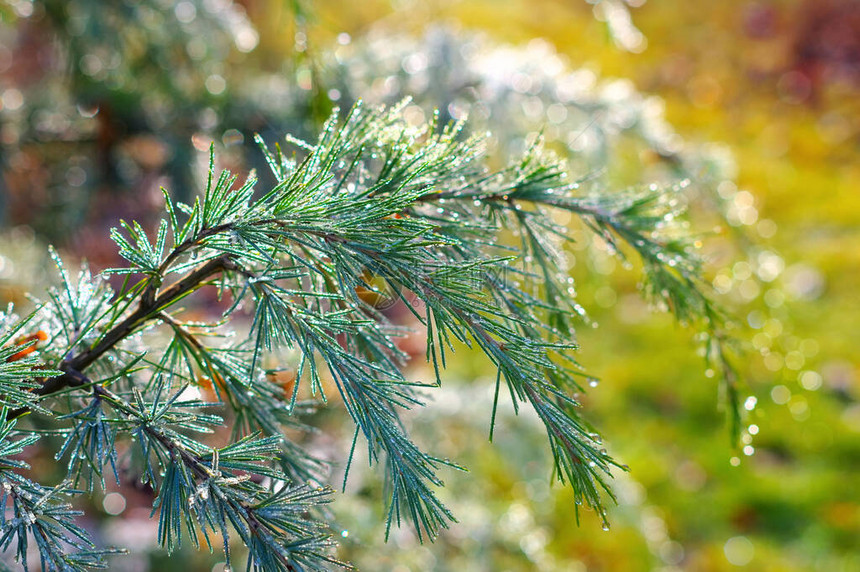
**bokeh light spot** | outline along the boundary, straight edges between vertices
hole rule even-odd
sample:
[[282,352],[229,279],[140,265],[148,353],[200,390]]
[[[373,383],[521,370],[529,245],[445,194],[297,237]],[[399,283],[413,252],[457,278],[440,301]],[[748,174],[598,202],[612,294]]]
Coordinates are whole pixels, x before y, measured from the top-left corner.
[[755,551],[754,546],[750,540],[744,536],[736,536],[727,540],[724,546],[724,553],[728,561],[732,564],[738,566],[744,566],[751,562],[754,556]]

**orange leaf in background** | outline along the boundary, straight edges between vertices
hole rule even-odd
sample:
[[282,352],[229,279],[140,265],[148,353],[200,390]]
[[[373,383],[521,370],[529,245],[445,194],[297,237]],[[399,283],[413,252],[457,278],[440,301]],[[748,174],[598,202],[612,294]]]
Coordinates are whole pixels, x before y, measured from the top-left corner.
[[22,336],[15,340],[15,345],[23,345],[32,341],[36,341],[36,343],[8,357],[5,361],[8,363],[17,361],[36,351],[38,344],[47,340],[48,338],[47,334],[44,331],[40,330],[33,334]]
[[296,371],[291,369],[286,370],[280,370],[267,372],[266,375],[267,380],[281,387],[286,397],[292,394],[293,385],[296,378]]
[[[223,377],[216,373],[212,377],[201,375],[197,377],[196,384],[208,398],[213,400],[217,398],[218,391],[226,391],[226,386]],[[266,373],[266,379],[270,382],[275,384],[281,387],[285,395],[290,395],[296,378],[296,370],[280,370],[278,371],[271,371]]]

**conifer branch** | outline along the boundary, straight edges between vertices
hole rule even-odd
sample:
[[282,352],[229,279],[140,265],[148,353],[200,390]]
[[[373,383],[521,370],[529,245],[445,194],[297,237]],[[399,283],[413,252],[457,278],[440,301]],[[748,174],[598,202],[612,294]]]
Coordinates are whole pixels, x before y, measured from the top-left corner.
[[[384,468],[387,497],[387,531],[407,521],[421,539],[433,539],[456,518],[437,497],[441,468],[459,465],[421,450],[410,438],[401,419],[402,412],[425,405],[419,389],[440,386],[447,357],[458,341],[482,353],[497,370],[496,397],[490,416],[491,437],[502,383],[515,409],[529,405],[545,426],[557,479],[572,487],[577,504],[595,509],[605,521],[604,497],[613,498],[607,480],[619,465],[578,410],[583,372],[571,353],[578,348],[574,334],[584,315],[559,258],[567,230],[551,222],[552,209],[567,210],[619,253],[632,250],[642,259],[649,295],[665,302],[681,320],[702,322],[713,335],[713,352],[726,363],[717,311],[703,285],[698,257],[672,224],[683,214],[672,189],[582,194],[579,182],[570,182],[564,164],[537,145],[508,167],[493,172],[485,166],[486,140],[464,134],[463,124],[408,126],[399,107],[371,109],[358,105],[341,120],[334,114],[314,145],[294,140],[304,158],[260,145],[277,183],[261,193],[253,176],[241,183],[226,170],[216,177],[213,152],[205,192],[191,204],[175,203],[165,191],[166,216],[151,239],[137,222],[110,234],[129,265],[104,272],[140,278],[116,294],[84,268],[74,282],[57,256],[62,281],[37,314],[50,329],[51,343],[39,351],[57,370],[37,370],[31,361],[13,372],[0,368],[0,386],[8,374],[24,380],[20,390],[7,398],[15,410],[4,416],[7,425],[31,409],[72,423],[58,457],[69,456],[69,480],[101,483],[108,463],[116,474],[116,441],[133,441],[132,464],[157,493],[160,543],[172,551],[186,538],[219,534],[229,560],[229,533],[233,530],[250,549],[250,568],[264,570],[322,569],[336,563],[320,507],[330,500],[328,489],[298,484],[321,473],[321,463],[283,435],[309,403],[303,395],[326,403],[325,380],[330,379],[356,428],[353,450],[362,439],[370,464]],[[412,383],[403,373],[408,357],[394,343],[401,330],[360,293],[380,291],[380,280],[392,296],[421,302],[407,305],[427,331],[426,354],[436,376],[433,384]],[[208,284],[232,302],[217,323],[188,325],[176,304]],[[297,351],[293,380],[278,384],[261,365],[284,347]],[[212,344],[196,331],[213,334],[238,325],[242,306],[252,313],[247,335]],[[232,443],[218,449],[199,438],[226,421],[232,423]],[[213,392],[215,404],[181,398],[189,385]],[[201,412],[218,406],[225,416]]]

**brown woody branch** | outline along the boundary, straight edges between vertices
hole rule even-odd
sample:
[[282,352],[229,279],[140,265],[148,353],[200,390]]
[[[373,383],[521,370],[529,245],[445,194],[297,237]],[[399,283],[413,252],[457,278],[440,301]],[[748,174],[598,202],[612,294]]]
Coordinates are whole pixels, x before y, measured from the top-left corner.
[[[229,255],[223,255],[206,262],[163,291],[160,295],[152,296],[150,300],[142,299],[140,306],[131,314],[111,329],[92,347],[81,353],[63,360],[58,368],[65,373],[47,380],[41,386],[32,392],[36,395],[48,395],[69,387],[75,387],[83,384],[83,371],[103,355],[152,319],[156,318],[163,309],[196,289],[212,276],[235,266]],[[30,407],[22,407],[8,412],[7,419],[14,419],[30,411]]]

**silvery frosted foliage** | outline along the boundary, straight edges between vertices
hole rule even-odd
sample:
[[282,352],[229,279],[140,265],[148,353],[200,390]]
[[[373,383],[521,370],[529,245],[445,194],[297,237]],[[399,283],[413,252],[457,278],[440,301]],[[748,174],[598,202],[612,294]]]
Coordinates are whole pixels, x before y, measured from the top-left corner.
[[[635,145],[634,150],[648,150],[663,160],[677,178],[694,174],[700,180],[704,169],[712,170],[711,177],[731,176],[731,161],[715,147],[698,147],[686,144],[665,119],[663,102],[660,98],[639,92],[629,80],[601,78],[591,67],[574,67],[545,40],[534,40],[524,46],[501,45],[477,33],[462,32],[442,27],[432,29],[422,38],[392,33],[382,28],[372,31],[368,36],[337,48],[323,70],[324,86],[336,88],[335,96],[345,105],[356,98],[391,103],[407,96],[414,98],[416,119],[428,108],[439,107],[443,117],[469,117],[472,130],[486,128],[502,146],[521,145],[528,135],[540,129],[548,140],[562,143],[572,159],[585,168],[612,169],[614,161],[626,146]],[[641,174],[641,182],[652,182],[649,176],[659,175],[659,170]]]
[[[21,501],[7,518],[2,541],[24,563],[27,534],[37,525],[78,539],[76,556],[63,556],[61,543],[47,540],[37,546],[46,569],[78,569],[102,564],[101,556],[60,497],[80,490],[91,493],[128,471],[153,490],[159,543],[171,552],[184,543],[222,549],[230,562],[232,536],[249,548],[248,567],[255,570],[325,570],[337,564],[325,519],[333,491],[315,484],[327,478],[322,463],[285,433],[301,426],[302,413],[338,401],[356,428],[344,478],[358,446],[385,479],[387,528],[409,524],[421,539],[433,539],[456,518],[438,497],[442,470],[459,465],[417,447],[400,418],[404,411],[424,406],[423,394],[443,384],[448,354],[463,343],[496,369],[490,438],[499,400],[532,409],[546,431],[555,478],[571,488],[577,504],[603,514],[612,467],[622,467],[606,452],[597,433],[581,416],[577,398],[587,378],[575,360],[575,333],[583,312],[571,292],[553,236],[565,241],[567,229],[552,220],[557,211],[579,219],[598,238],[642,260],[649,293],[669,305],[681,319],[720,324],[701,275],[700,261],[675,222],[683,215],[676,188],[610,192],[595,183],[569,176],[567,165],[537,141],[501,168],[489,167],[487,136],[468,133],[465,122],[413,121],[407,102],[394,107],[359,105],[328,120],[314,143],[287,136],[287,147],[259,145],[274,182],[263,187],[252,173],[241,180],[228,171],[217,172],[212,153],[204,192],[188,203],[164,195],[164,216],[152,231],[125,220],[110,234],[126,264],[104,271],[125,279],[117,290],[83,267],[75,276],[55,254],[60,279],[28,322],[11,321],[2,340],[4,387],[18,383],[19,390],[7,392],[0,443],[11,456],[36,439],[28,421],[47,417],[63,441],[55,457],[68,468],[64,484],[53,488],[27,481],[22,464],[8,460],[7,498]],[[403,332],[370,299],[382,288],[405,300],[426,334],[426,358],[436,375],[431,383],[419,383],[404,374],[408,355],[396,345]],[[222,299],[223,316],[211,323],[195,322],[185,309],[207,291]],[[251,313],[248,335],[227,336]],[[228,439],[211,435],[223,425],[232,428]]]
[[647,40],[640,30],[634,24],[629,8],[641,6],[647,0],[585,0],[589,3],[594,5],[594,14],[597,19],[605,22],[612,38],[617,47],[626,51],[637,53],[643,52],[647,45]]

